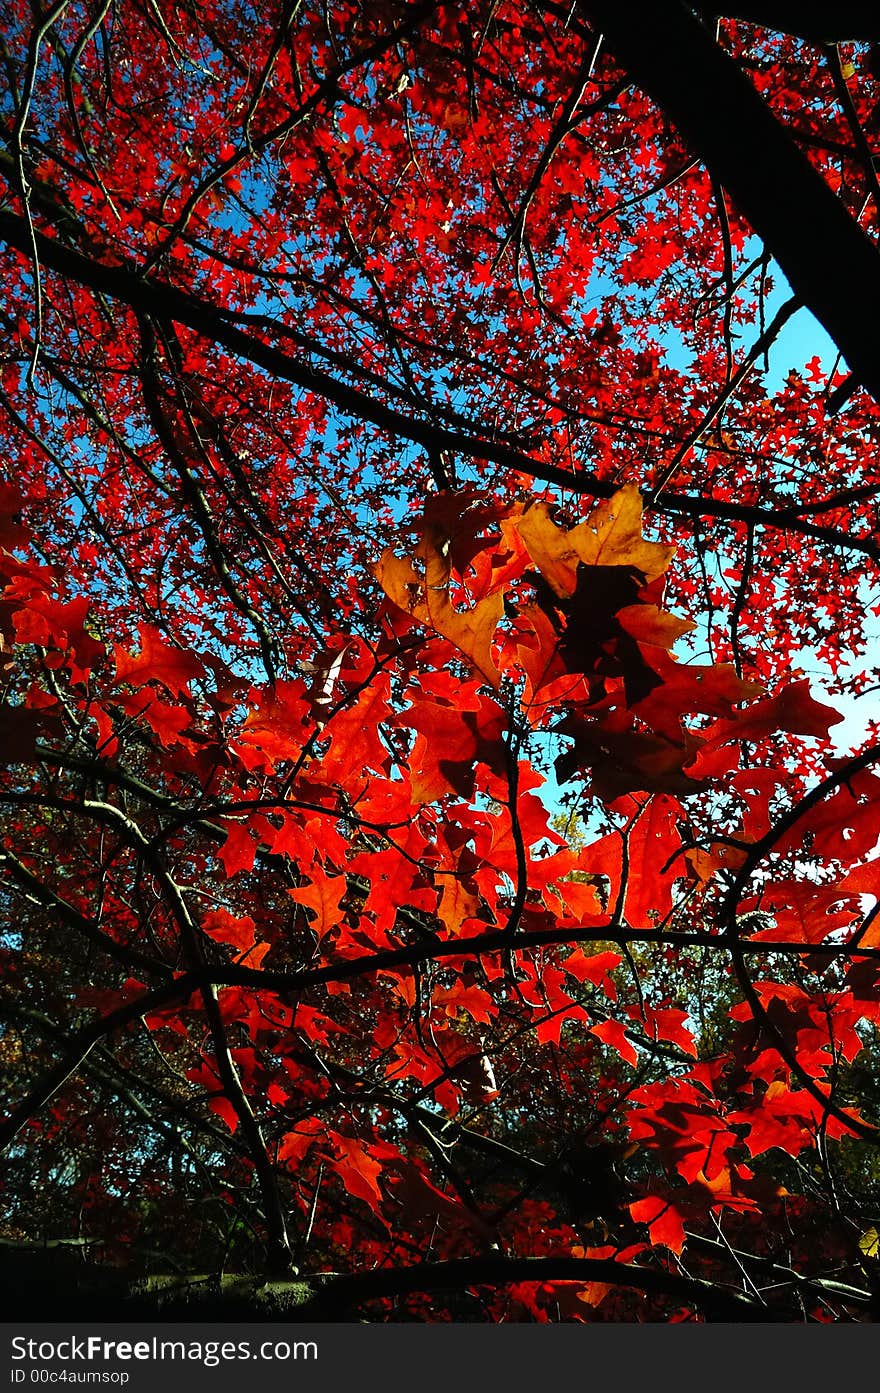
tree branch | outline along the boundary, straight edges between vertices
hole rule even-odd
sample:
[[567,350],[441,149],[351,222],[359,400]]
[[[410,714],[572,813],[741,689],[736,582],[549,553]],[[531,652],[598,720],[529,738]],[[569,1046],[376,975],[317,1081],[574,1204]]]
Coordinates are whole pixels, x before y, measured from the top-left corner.
[[[677,126],[776,258],[796,295],[803,300],[830,334],[861,384],[880,402],[880,369],[876,349],[876,324],[880,318],[880,254],[733,61],[680,0],[656,0],[650,5],[609,0],[584,0],[583,7],[620,63]],[[788,15],[804,7],[779,5]]]

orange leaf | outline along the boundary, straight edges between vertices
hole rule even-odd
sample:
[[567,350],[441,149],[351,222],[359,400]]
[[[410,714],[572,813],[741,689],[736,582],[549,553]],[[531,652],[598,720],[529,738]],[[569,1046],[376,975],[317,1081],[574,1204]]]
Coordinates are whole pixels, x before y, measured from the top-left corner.
[[315,918],[310,925],[320,939],[339,923],[342,917],[341,902],[346,893],[347,883],[344,875],[328,876],[319,866],[312,871],[312,880],[305,886],[289,890],[287,894],[298,903],[313,911]]
[[438,916],[452,935],[459,933],[465,920],[474,916],[479,908],[479,896],[468,888],[464,880],[458,875],[443,876],[441,894],[437,909]]
[[625,631],[638,642],[670,649],[682,635],[693,630],[696,626],[693,621],[682,619],[652,604],[637,604],[622,608],[617,614],[617,621]]
[[642,535],[642,499],[635,484],[627,484],[610,499],[599,504],[585,520],[568,530],[557,527],[550,518],[548,505],[539,503],[525,510],[519,524],[519,531],[533,561],[559,598],[569,597],[575,592],[577,564],[630,567],[640,572],[647,584],[665,574],[675,550],[674,546],[647,541]]
[[713,878],[716,868],[716,861],[709,852],[696,848],[688,848],[684,854],[685,858],[697,880],[703,883],[707,883]]
[[308,1117],[297,1124],[295,1128],[283,1137],[278,1147],[277,1158],[278,1162],[286,1164],[292,1170],[297,1169],[305,1155],[323,1131],[323,1123],[320,1118]]
[[374,567],[374,574],[388,597],[400,608],[451,642],[468,657],[479,672],[497,689],[500,684],[500,675],[491,654],[491,646],[496,627],[503,613],[504,602],[502,593],[489,594],[467,609],[455,609],[450,594],[451,567],[446,557],[446,540],[436,527],[431,527],[416,548],[415,556],[422,564],[418,567],[410,559],[397,557],[389,548]]

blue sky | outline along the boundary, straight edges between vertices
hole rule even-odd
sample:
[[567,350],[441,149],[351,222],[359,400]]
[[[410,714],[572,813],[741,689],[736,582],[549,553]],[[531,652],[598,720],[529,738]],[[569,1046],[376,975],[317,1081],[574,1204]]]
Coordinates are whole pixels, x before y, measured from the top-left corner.
[[[784,328],[769,354],[770,373],[766,379],[768,389],[772,390],[780,386],[788,372],[793,368],[800,368],[815,355],[819,356],[824,370],[830,373],[838,359],[838,350],[829,335],[808,310],[802,308]],[[845,717],[842,722],[830,729],[830,736],[838,750],[845,754],[864,739],[866,725],[869,720],[880,718],[880,700],[875,690],[857,698],[835,694],[826,700]],[[827,671],[812,652],[805,650],[803,656],[803,668],[812,681],[815,695],[821,700],[822,677]],[[875,619],[867,656],[858,660],[857,667],[874,666],[880,667],[880,621]],[[846,677],[846,669],[837,671],[836,676]],[[790,293],[783,280],[784,294]],[[841,360],[840,365],[845,372],[846,364]]]

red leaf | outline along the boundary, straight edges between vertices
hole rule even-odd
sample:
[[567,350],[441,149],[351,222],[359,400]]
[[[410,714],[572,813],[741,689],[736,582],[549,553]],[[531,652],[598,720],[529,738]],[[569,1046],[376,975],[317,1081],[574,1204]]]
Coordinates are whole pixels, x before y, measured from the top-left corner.
[[382,1165],[373,1158],[367,1145],[355,1138],[349,1138],[332,1131],[329,1135],[335,1154],[334,1167],[347,1191],[354,1196],[364,1201],[375,1210],[381,1207],[383,1196],[377,1182],[382,1172]]
[[732,740],[758,740],[780,730],[808,736],[827,738],[830,726],[843,720],[843,716],[835,710],[816,701],[810,694],[809,679],[802,679],[773,696],[754,703],[748,710],[731,718],[717,722],[703,735],[709,746]]
[[630,1204],[629,1210],[634,1222],[647,1224],[652,1243],[664,1245],[676,1254],[680,1254],[684,1246],[685,1234],[682,1217],[670,1201],[656,1196],[650,1196]]
[[245,953],[255,945],[255,921],[249,916],[235,917],[224,909],[211,910],[203,916],[201,928],[216,941],[224,943],[234,948],[237,953]]
[[588,981],[597,986],[601,985],[605,991],[613,1000],[617,996],[610,974],[622,961],[621,955],[613,951],[607,951],[589,956],[585,955],[582,949],[577,948],[566,957],[563,964],[564,970],[581,982]]
[[228,878],[240,871],[253,869],[256,852],[256,843],[247,825],[241,822],[229,825],[225,842],[217,854],[224,866]]
[[300,1122],[290,1131],[285,1134],[278,1147],[277,1156],[278,1163],[286,1165],[293,1173],[298,1169],[304,1157],[311,1148],[324,1134],[324,1124],[319,1117],[307,1117]]
[[637,1062],[637,1054],[634,1047],[627,1037],[624,1025],[617,1021],[609,1020],[589,1026],[590,1032],[595,1035],[605,1044],[617,1052],[624,1061],[634,1067]]
[[[646,1003],[644,1010],[644,1017],[641,1027],[650,1039],[668,1041],[674,1043],[687,1054],[697,1057],[697,1049],[693,1033],[683,1024],[688,1018],[686,1011],[675,1008],[655,1008]],[[643,1019],[639,1007],[631,1007],[629,1013],[633,1020],[637,1022]]]
[[151,681],[158,682],[174,695],[188,695],[188,682],[204,676],[203,665],[193,652],[171,646],[157,630],[148,624],[140,624],[140,652],[134,656],[118,645],[115,650],[116,678],[117,683],[124,682],[136,687]]

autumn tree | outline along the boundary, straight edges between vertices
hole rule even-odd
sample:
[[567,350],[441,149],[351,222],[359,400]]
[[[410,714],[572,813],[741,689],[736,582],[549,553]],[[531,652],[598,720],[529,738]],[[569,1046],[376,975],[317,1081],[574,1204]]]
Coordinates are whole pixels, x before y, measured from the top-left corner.
[[857,5],[758,0],[725,10],[670,1],[374,3],[10,0],[1,37],[0,645],[3,1173],[0,1254],[8,1313],[266,1315],[333,1319],[865,1321],[878,1311],[880,926],[877,624],[880,24]]

